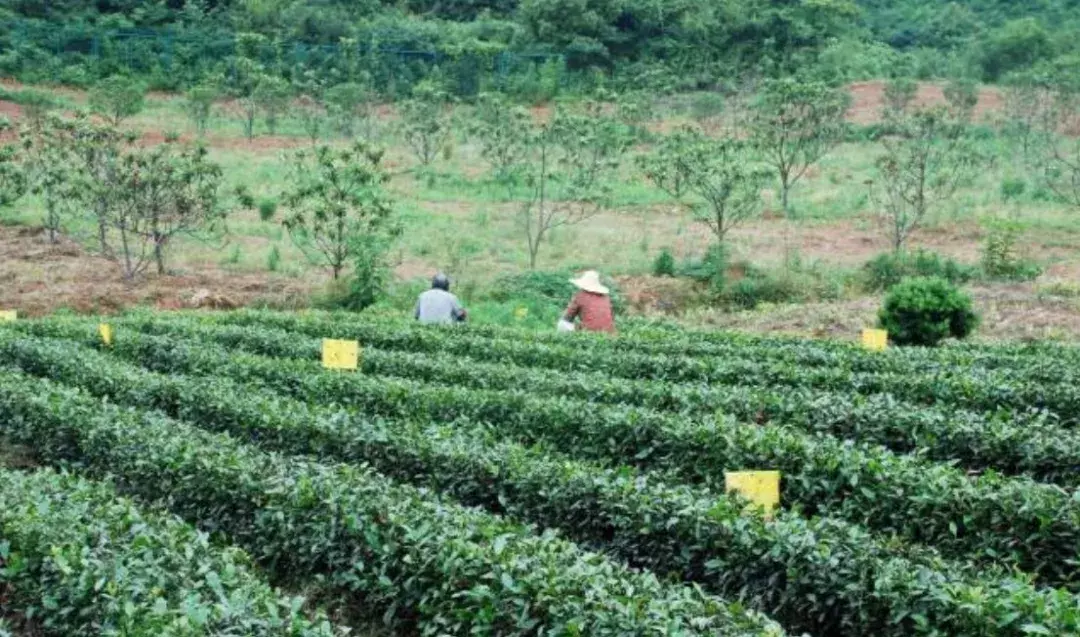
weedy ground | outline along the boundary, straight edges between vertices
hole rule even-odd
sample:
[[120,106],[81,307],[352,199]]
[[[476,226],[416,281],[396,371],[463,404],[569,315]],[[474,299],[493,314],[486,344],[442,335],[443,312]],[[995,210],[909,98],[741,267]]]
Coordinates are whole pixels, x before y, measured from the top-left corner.
[[[276,218],[264,221],[256,210],[239,211],[230,220],[227,244],[181,239],[171,246],[171,275],[124,283],[115,267],[89,253],[92,229],[75,225],[61,246],[49,246],[32,230],[40,215],[40,203],[29,197],[0,213],[0,305],[35,315],[66,308],[78,311],[109,311],[139,303],[174,309],[209,296],[215,306],[249,305],[302,306],[328,282],[328,274],[306,263]],[[849,336],[871,318],[878,301],[851,284],[852,274],[871,257],[889,249],[870,195],[877,149],[871,141],[844,144],[811,169],[792,193],[792,211],[784,215],[768,191],[763,218],[732,231],[731,257],[774,271],[811,272],[835,290],[828,300],[792,306],[763,306],[752,312],[729,313],[703,307],[680,313],[680,321],[759,330]],[[420,168],[397,131],[393,107],[381,107],[374,121],[375,141],[388,149],[387,166],[405,230],[392,255],[398,287],[393,306],[404,311],[416,283],[440,269],[451,273],[466,297],[480,295],[499,276],[527,269],[528,260],[514,196],[488,178],[479,147],[459,132],[432,166]],[[1003,200],[1002,182],[1023,176],[1023,168],[990,138],[983,143],[995,160],[927,221],[910,243],[968,263],[977,263],[988,220],[1011,216],[1024,224],[1018,248],[1044,265],[1046,271],[1036,283],[976,288],[973,295],[985,315],[983,338],[1080,338],[1075,282],[1080,278],[1080,215],[1030,189],[1017,200]],[[682,263],[701,257],[712,239],[705,228],[629,166],[620,175],[611,207],[584,223],[557,229],[540,252],[540,269],[596,268],[611,274],[636,295],[636,313],[677,312],[686,295],[679,285],[649,277],[653,260],[666,248]],[[223,165],[229,186],[246,184],[258,200],[276,200],[288,175],[287,154],[310,143],[296,120],[285,116],[273,136],[260,124],[255,140],[244,139],[239,121],[220,108],[205,138],[214,159]],[[172,133],[190,141],[196,137],[177,96],[151,95],[144,112],[124,124],[142,133],[143,143],[159,143]],[[880,107],[882,83],[853,85],[852,122],[872,124]],[[667,130],[689,117],[684,100],[660,104],[649,130]],[[989,88],[983,91],[977,115],[988,123],[1001,112],[1001,95]],[[70,109],[86,101],[83,93],[63,88],[57,93]],[[928,102],[941,100],[940,87],[923,85],[918,99]],[[0,112],[15,120],[22,115],[17,104],[3,103]],[[468,107],[460,107],[454,116],[466,119]]]

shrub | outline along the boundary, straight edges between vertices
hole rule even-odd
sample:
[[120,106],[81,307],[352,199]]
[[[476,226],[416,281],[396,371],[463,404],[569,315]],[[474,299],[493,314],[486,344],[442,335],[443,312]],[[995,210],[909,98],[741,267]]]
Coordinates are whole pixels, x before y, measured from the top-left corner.
[[654,276],[663,277],[674,277],[676,272],[676,265],[674,257],[669,249],[663,249],[656,258],[653,264],[653,272]]
[[242,251],[239,244],[234,244],[228,255],[225,258],[222,263],[225,265],[238,265],[242,259]]
[[[531,302],[541,305],[556,305],[563,308],[577,290],[569,281],[577,274],[571,270],[556,270],[554,271],[528,271],[499,278],[494,284],[490,299],[502,302],[512,302],[522,305],[527,305]],[[626,307],[615,281],[603,275],[602,282],[609,288],[613,309],[617,313],[621,313]]]
[[328,285],[326,293],[316,301],[315,305],[325,309],[341,309],[359,312],[373,305],[383,297],[391,277],[390,269],[386,259],[390,246],[390,239],[376,235],[364,235],[354,239],[351,245],[353,269],[347,276],[333,281]]
[[898,345],[913,345],[934,346],[947,337],[964,338],[974,330],[978,323],[978,317],[973,310],[970,297],[942,277],[917,277],[901,282],[890,291],[879,314],[880,325],[889,332],[890,339]]
[[994,221],[990,225],[982,250],[982,268],[985,274],[992,279],[1012,281],[1028,281],[1033,280],[1042,274],[1042,268],[1036,263],[1017,252],[1016,245],[1021,229],[1021,225],[1013,221]]
[[722,295],[722,299],[727,303],[741,309],[754,309],[761,303],[774,303],[797,302],[807,300],[807,289],[801,285],[796,277],[773,275],[757,269],[749,269],[745,277],[739,280],[727,288]]
[[27,89],[14,93],[5,92],[4,97],[22,106],[24,116],[35,126],[40,126],[48,112],[58,108],[59,104],[55,98],[46,92],[34,89]]
[[690,116],[703,128],[710,130],[714,130],[718,128],[720,121],[726,110],[725,98],[717,92],[705,92],[694,95],[689,105]]
[[260,219],[265,222],[271,221],[274,217],[276,213],[278,204],[276,199],[272,198],[264,198],[259,200],[257,205]]
[[701,259],[688,261],[681,267],[681,274],[698,282],[710,284],[714,290],[720,291],[724,288],[726,279],[727,255],[722,245],[712,245]]
[[281,261],[281,255],[278,246],[274,245],[271,249],[267,259],[267,269],[271,272],[276,272],[280,269]]
[[964,283],[973,279],[977,273],[976,269],[930,251],[919,249],[913,252],[896,252],[882,253],[864,265],[866,290],[870,292],[888,290],[906,278],[915,277],[940,277],[953,284]]

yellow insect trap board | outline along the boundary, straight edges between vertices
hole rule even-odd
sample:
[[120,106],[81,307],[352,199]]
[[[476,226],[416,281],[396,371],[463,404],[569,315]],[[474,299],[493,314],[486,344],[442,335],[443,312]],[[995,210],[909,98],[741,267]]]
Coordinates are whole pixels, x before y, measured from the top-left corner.
[[861,341],[863,346],[867,349],[873,351],[883,351],[887,348],[888,338],[888,331],[877,329],[863,329],[861,335]]
[[360,349],[358,341],[324,339],[322,345],[322,363],[324,368],[331,369],[354,370],[358,368]]
[[780,471],[744,471],[742,472],[725,472],[725,487],[727,492],[736,492],[749,500],[755,505],[762,507],[767,518],[771,518],[774,510],[780,506]]
[[104,324],[99,324],[98,331],[104,345],[109,346],[113,345],[113,329],[111,325],[102,323]]
[[12,322],[17,320],[17,311],[13,310],[0,310],[0,322]]

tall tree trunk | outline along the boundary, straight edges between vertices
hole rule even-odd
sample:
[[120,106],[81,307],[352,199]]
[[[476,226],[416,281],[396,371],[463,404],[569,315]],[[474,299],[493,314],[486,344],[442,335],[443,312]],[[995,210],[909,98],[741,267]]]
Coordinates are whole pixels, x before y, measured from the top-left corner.
[[157,271],[159,275],[165,275],[164,247],[167,237],[161,234],[157,215],[155,212],[152,228],[152,234],[154,245],[154,256],[157,267]]
[[102,255],[109,256],[111,251],[110,251],[107,240],[107,230],[106,217],[102,210],[103,206],[99,205],[97,213],[98,236],[99,244]]
[[530,270],[536,270],[536,265],[539,247],[538,241],[534,242],[530,240],[529,245],[529,266]]
[[131,280],[134,276],[134,270],[131,262],[130,245],[128,239],[126,228],[121,226],[120,230],[121,242],[124,260],[124,271],[125,279]]

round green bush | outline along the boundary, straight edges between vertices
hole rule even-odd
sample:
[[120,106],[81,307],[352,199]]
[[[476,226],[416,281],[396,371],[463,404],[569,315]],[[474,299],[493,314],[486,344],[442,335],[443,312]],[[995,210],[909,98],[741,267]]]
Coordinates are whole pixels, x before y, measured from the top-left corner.
[[961,339],[969,335],[978,325],[979,319],[973,310],[970,297],[942,277],[916,277],[902,281],[890,290],[879,313],[880,326],[888,331],[890,340],[899,345],[912,345],[935,346],[942,340],[950,336]]

